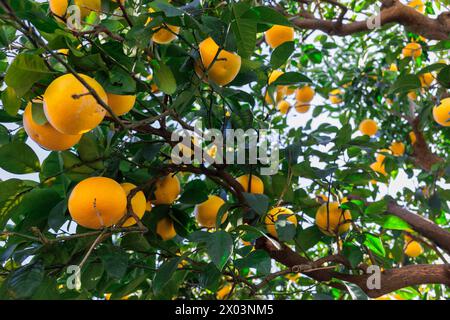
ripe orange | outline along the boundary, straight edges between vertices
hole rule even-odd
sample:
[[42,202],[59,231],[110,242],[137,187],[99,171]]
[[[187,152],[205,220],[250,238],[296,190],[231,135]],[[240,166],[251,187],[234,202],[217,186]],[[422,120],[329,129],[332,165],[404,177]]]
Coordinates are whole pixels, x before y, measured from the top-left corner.
[[[195,208],[195,213],[196,219],[199,225],[204,226],[202,227],[212,228],[216,226],[216,222],[217,216],[221,207],[225,204],[225,201],[221,198],[215,195],[209,195],[208,200],[202,203],[198,204]],[[227,219],[227,212],[222,217],[222,223]]]
[[433,83],[434,79],[434,77],[432,73],[424,73],[426,74],[421,74],[419,77],[422,87],[428,87]]
[[342,102],[342,98],[343,92],[339,89],[333,89],[329,94],[329,99],[332,104],[338,104]]
[[[161,24],[163,25],[155,27],[152,29],[157,30],[154,34],[153,32],[152,40],[156,43],[161,44],[165,44],[169,43],[175,39],[176,39],[177,35],[180,31],[180,27],[166,24]],[[151,13],[155,12],[154,9],[150,8],[149,11]],[[151,23],[149,22],[153,19],[149,18],[146,24]]]
[[175,232],[173,221],[169,217],[165,217],[160,220],[157,223],[156,231],[159,236],[165,241],[173,239],[176,235],[176,230]]
[[391,152],[390,150],[386,149],[381,149],[377,155],[376,160],[377,162],[382,163],[383,163],[386,157],[385,153],[386,154],[390,154]]
[[136,96],[132,95],[119,95],[108,93],[107,94],[108,104],[116,116],[120,116],[125,114],[129,112],[134,106],[136,100]]
[[226,298],[228,298],[227,297],[231,291],[233,286],[232,285],[231,283],[227,283],[219,289],[216,294],[216,299],[218,300],[222,300]]
[[450,125],[450,98],[446,98],[442,100],[440,105],[434,107],[433,110],[433,117],[435,121],[436,122],[442,126],[449,127]]
[[[211,37],[210,37],[200,42],[199,49],[201,58],[201,62],[197,62],[195,66],[195,70],[198,76],[202,79],[209,79],[219,85],[222,86],[226,85],[235,79],[239,72],[241,67],[241,57],[234,53],[221,49],[215,60],[214,59],[219,49],[219,47]],[[205,75],[205,71],[207,72],[207,76]]]
[[294,40],[294,29],[291,27],[280,25],[275,25],[265,32],[265,39],[268,45],[273,49],[277,47],[285,42],[292,41]]
[[287,114],[291,106],[290,105],[286,100],[281,100],[277,105],[277,109],[283,114]]
[[407,5],[415,9],[421,13],[424,13],[425,7],[425,6],[422,0],[410,0]]
[[393,156],[402,156],[405,152],[405,146],[402,142],[396,141],[395,141],[391,144],[390,149],[392,152]]
[[68,203],[68,207],[71,217],[81,226],[91,229],[100,229],[105,227],[109,227],[117,223],[124,215],[126,211],[127,199],[124,189],[115,181],[109,178],[101,177],[92,177],[84,180],[77,184],[70,195]]
[[351,220],[352,218],[350,212],[347,210],[342,210],[338,202],[328,202],[330,203],[325,203],[320,206],[316,214],[315,222],[319,229],[326,235],[333,236],[337,234],[341,234],[348,231],[351,225]]
[[310,108],[310,104],[301,103],[297,102],[295,106],[296,111],[299,113],[304,113],[308,112]]
[[155,198],[156,199],[152,202],[156,205],[167,204],[172,204],[176,200],[179,195],[181,190],[179,181],[176,175],[170,174],[159,180],[156,183],[156,188],[154,192]]
[[295,96],[297,101],[303,103],[308,103],[312,101],[314,97],[315,93],[314,89],[308,86],[303,86],[305,87],[298,88],[296,91],[296,96]]
[[297,225],[297,218],[293,211],[287,208],[281,207],[275,207],[268,212],[265,217],[265,221],[266,229],[267,230],[269,234],[276,238],[278,237],[278,235],[276,229],[275,222],[280,218],[280,214],[282,216],[287,215],[286,220],[290,223]]
[[101,0],[74,0],[74,4],[78,6],[80,9],[81,13],[81,17],[83,18],[87,16],[92,12],[90,11],[100,12],[101,10]]
[[414,132],[412,130],[409,134],[410,140],[412,145],[414,145],[416,143],[417,139],[417,138]]
[[402,53],[404,57],[412,57],[416,58],[422,55],[422,48],[420,44],[418,43],[416,43],[412,42],[414,43],[409,43],[403,48]]
[[377,172],[383,175],[387,176],[387,173],[385,169],[385,165],[382,163],[377,161],[377,162],[372,163],[370,166],[370,168],[376,172]]
[[[44,110],[47,118],[51,125],[57,130],[66,134],[75,135],[85,133],[93,129],[101,123],[106,113],[106,111],[87,90],[82,83],[77,80],[72,74],[66,74],[56,79],[49,85],[44,94]],[[95,80],[85,75],[79,74],[95,91],[104,102],[108,104],[107,96],[100,84]]]
[[[263,182],[258,176],[252,175],[251,180],[250,193],[259,194],[263,194],[264,192],[264,186]],[[249,187],[248,189],[250,179],[250,175],[242,175],[236,179],[243,188],[245,192],[249,192]]]
[[377,124],[374,120],[370,119],[365,119],[360,123],[359,128],[360,132],[364,135],[373,136],[377,133],[378,129],[378,125]]
[[48,150],[55,151],[61,151],[66,150],[78,143],[82,135],[67,135],[60,132],[54,129],[48,122],[42,125],[40,125],[33,120],[32,113],[32,103],[29,103],[26,108],[23,115],[23,122],[24,128],[30,138],[43,148]]
[[54,14],[59,17],[64,17],[66,13],[68,6],[68,0],[49,0],[49,3],[50,11]]
[[423,249],[423,248],[419,242],[412,240],[411,240],[406,243],[406,245],[404,251],[407,256],[415,258],[422,254],[424,250]]
[[[139,190],[134,196],[131,200],[131,203],[133,211],[138,217],[140,219],[141,219],[146,211],[147,207],[147,201],[143,192]],[[128,183],[122,183],[121,186],[124,190],[126,194],[127,197],[133,189],[137,188],[134,184]],[[130,217],[124,222],[122,226],[124,227],[128,227],[136,224],[137,223],[135,218],[134,217]]]

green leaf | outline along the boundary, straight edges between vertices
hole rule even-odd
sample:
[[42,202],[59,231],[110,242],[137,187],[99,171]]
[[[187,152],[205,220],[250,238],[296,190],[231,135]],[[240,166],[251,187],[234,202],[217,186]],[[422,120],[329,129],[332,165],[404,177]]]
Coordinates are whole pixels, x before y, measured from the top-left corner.
[[1,125],[0,126],[0,147],[10,142],[10,138],[11,139],[9,131],[5,126]]
[[383,224],[383,228],[385,229],[398,230],[408,230],[408,231],[412,230],[409,224],[396,216],[390,215],[387,215]]
[[280,214],[276,217],[278,218],[275,222],[275,226],[279,240],[284,242],[292,240],[295,237],[296,233],[296,229],[297,225],[294,224],[288,220],[287,219],[289,215],[285,214]]
[[20,268],[12,272],[9,277],[6,281],[6,285],[9,293],[14,299],[23,299],[31,297],[40,285],[43,279],[44,275],[44,269],[42,264],[38,263],[34,264],[30,264]]
[[50,73],[47,68],[43,60],[39,55],[27,53],[22,53],[17,55],[9,67],[6,73],[5,77],[5,81],[8,86],[14,88],[15,91],[18,97],[22,97],[26,93],[29,91],[34,84],[45,76]]
[[380,214],[384,213],[387,209],[387,204],[386,200],[379,200],[381,201],[374,202],[368,205],[365,210],[365,214],[370,215]]
[[243,195],[246,201],[252,209],[256,212],[261,216],[267,213],[269,205],[269,199],[266,195],[262,194],[258,194],[246,193],[244,191]]
[[344,242],[342,253],[349,261],[352,267],[355,268],[362,262],[364,257],[363,253],[359,247],[351,243]]
[[300,73],[296,72],[285,72],[285,73],[278,77],[271,85],[295,85],[303,83],[311,83],[312,81],[306,76]]
[[290,56],[291,56],[295,49],[295,43],[292,41],[287,41],[289,42],[284,42],[284,43],[275,48],[271,55],[270,63],[273,69],[277,69],[278,68],[285,63]]
[[91,290],[95,289],[100,280],[104,273],[104,267],[102,263],[90,263],[84,268],[83,269],[81,273],[81,279],[82,287],[86,290]]
[[247,256],[241,259],[236,259],[234,263],[237,268],[241,270],[248,268],[253,268],[257,269],[258,273],[265,274],[270,273],[271,265],[271,259],[267,252],[263,250],[255,250],[250,252]]
[[128,254],[121,249],[115,249],[100,256],[103,263],[105,269],[108,274],[112,277],[117,279],[121,279],[125,274],[127,270],[128,266]]
[[163,263],[159,268],[155,275],[153,283],[153,290],[156,292],[160,291],[164,286],[173,276],[174,272],[177,270],[178,264],[182,261],[182,257],[180,256],[181,257],[176,257],[169,260]]
[[303,250],[307,250],[315,246],[324,236],[324,235],[315,225],[313,226],[312,226],[302,230],[299,227],[297,233],[295,240],[296,240],[296,244]]
[[21,102],[16,93],[14,89],[14,88],[7,86],[1,95],[1,98],[4,110],[11,116],[15,116],[19,110],[21,106]]
[[167,66],[163,63],[159,62],[159,67],[154,69],[155,82],[160,90],[169,95],[175,93],[177,86],[172,70]]
[[4,181],[0,181],[0,229],[3,229],[10,216],[11,210],[17,206],[21,201],[28,191],[32,190],[32,189],[36,184],[35,182],[25,181],[17,179],[11,179]]
[[380,256],[384,257],[386,253],[381,240],[380,238],[369,233],[366,233],[365,236],[364,245],[365,245],[372,251],[376,254]]
[[344,285],[346,286],[348,291],[350,295],[353,300],[369,300],[369,298],[366,294],[360,287],[355,284],[348,282],[343,281]]
[[260,6],[249,9],[249,12],[243,15],[244,17],[248,15],[252,18],[255,12],[258,18],[258,23],[261,23],[275,25],[280,25],[291,26],[291,24],[286,17],[279,12],[270,7],[266,6]]
[[181,203],[192,204],[198,204],[208,200],[207,186],[206,185],[204,181],[198,179],[190,181],[183,189],[185,189],[184,190],[179,200]]
[[445,67],[438,73],[437,79],[441,85],[447,88],[450,88],[450,65],[449,65]]
[[405,93],[410,91],[421,87],[421,83],[418,76],[417,75],[407,74],[403,74],[398,77],[396,81],[391,87],[388,94],[390,94]]
[[219,230],[212,234],[208,242],[206,243],[207,247],[207,251],[212,261],[216,266],[221,271],[225,265],[230,257],[232,253],[233,249],[233,240],[230,234],[222,230]]
[[27,144],[19,142],[14,142],[7,144],[0,147],[0,168],[11,173],[18,174],[24,174],[36,172],[39,172],[40,166],[39,159],[35,153]]
[[242,58],[247,58],[251,57],[254,51],[256,44],[256,34],[257,32],[256,23],[253,19],[249,19],[241,18],[235,16],[235,21],[231,24],[232,30],[235,36],[237,45],[238,53]]

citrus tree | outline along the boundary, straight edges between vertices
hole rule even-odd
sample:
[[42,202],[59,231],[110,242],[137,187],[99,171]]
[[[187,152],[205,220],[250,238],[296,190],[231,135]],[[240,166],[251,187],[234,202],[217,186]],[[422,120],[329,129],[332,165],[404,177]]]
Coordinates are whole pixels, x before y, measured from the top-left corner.
[[[252,1],[74,0],[0,0],[0,38],[1,52],[0,167],[4,178],[0,183],[0,297],[4,299],[361,299],[441,299],[449,296],[450,274],[449,190],[450,110],[450,66],[448,62],[450,23],[449,1],[347,0]],[[279,133],[269,153],[276,156],[275,170],[269,174],[261,174],[268,165],[260,155],[254,162],[223,161],[226,155],[262,147],[264,129]],[[221,146],[196,136],[210,130],[239,138],[251,130],[257,133],[256,143],[238,143],[238,139]],[[181,135],[196,132],[185,141]]]

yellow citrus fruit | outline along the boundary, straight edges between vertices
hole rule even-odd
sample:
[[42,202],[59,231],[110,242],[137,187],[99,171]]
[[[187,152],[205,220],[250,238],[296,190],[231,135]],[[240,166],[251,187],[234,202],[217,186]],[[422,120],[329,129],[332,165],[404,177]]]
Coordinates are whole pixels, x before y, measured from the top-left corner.
[[295,93],[296,91],[296,89],[288,86],[286,86],[286,95],[289,96]]
[[313,100],[315,93],[314,89],[308,86],[304,86],[304,87],[299,88],[296,90],[296,94],[295,97],[298,102],[307,103],[311,102]]
[[[195,70],[200,78],[205,79],[204,70],[207,70],[207,78],[219,85],[222,86],[226,85],[235,79],[240,70],[241,64],[241,57],[234,53],[222,49],[217,56],[216,60],[214,60],[219,49],[219,47],[211,37],[210,37],[200,42],[199,48],[201,59],[201,64],[199,61],[195,66]],[[200,66],[203,65],[204,69]]]
[[147,212],[151,212],[152,210],[152,205],[150,201],[147,201],[146,206],[146,210]]
[[[155,43],[161,44],[165,44],[169,43],[175,39],[179,33],[180,29],[180,27],[171,25],[163,24],[161,25],[153,28],[153,30],[158,30],[153,34],[152,39]],[[154,9],[150,8],[149,11],[151,13],[155,12]],[[146,24],[151,23],[149,22],[153,19],[149,18]]]
[[29,103],[26,108],[23,115],[23,122],[24,128],[30,138],[34,141],[39,145],[45,149],[53,151],[59,151],[66,150],[70,148],[79,142],[81,135],[67,135],[60,132],[53,128],[48,122],[42,125],[40,125],[33,120],[32,113],[32,103]]
[[226,298],[230,293],[232,289],[232,285],[231,283],[227,283],[219,289],[216,294],[216,299],[218,300],[222,300]]
[[[278,86],[276,90],[276,101],[277,103],[284,99],[286,95],[286,91],[287,91],[285,86]],[[273,101],[269,93],[270,92],[266,92],[265,99],[266,103],[269,104],[273,104]]]
[[446,127],[450,126],[450,98],[446,98],[442,100],[440,105],[434,107],[433,110],[433,117],[436,122],[442,126]]
[[300,277],[302,275],[299,273],[288,273],[290,274],[286,274],[285,277],[287,279],[290,281],[295,283]]
[[414,145],[416,143],[417,139],[416,135],[412,130],[409,134],[410,140],[412,145]]
[[78,6],[80,9],[81,13],[81,17],[83,18],[87,16],[93,11],[97,12],[101,11],[101,0],[74,0],[74,4]]
[[434,81],[434,77],[432,73],[424,73],[426,74],[421,74],[419,77],[422,87],[429,87],[432,83]]
[[296,111],[299,113],[304,113],[308,112],[310,108],[310,104],[305,103],[301,103],[297,102],[295,106]]
[[[205,202],[198,204],[195,208],[195,214],[198,224],[204,227],[211,228],[215,227],[216,225],[217,214],[218,214],[220,209],[225,202],[222,198],[214,195],[209,195],[207,200]],[[223,223],[227,217],[227,213],[224,213],[221,222]]]
[[413,101],[417,99],[417,93],[414,91],[410,91],[407,95],[408,98]]
[[386,157],[385,153],[386,154],[390,154],[391,152],[390,150],[386,149],[381,149],[377,155],[376,160],[377,162],[382,163],[383,163]]
[[391,144],[390,149],[392,152],[393,156],[402,156],[405,152],[405,146],[402,142],[396,141],[395,141]]
[[68,0],[49,0],[49,6],[52,13],[59,17],[64,17],[66,13],[68,6]]
[[412,57],[416,58],[422,55],[422,48],[420,44],[412,42],[413,43],[409,43],[403,48],[402,53],[404,57]]
[[[85,133],[93,129],[101,123],[106,113],[106,111],[89,92],[84,85],[80,82],[71,74],[67,74],[57,78],[49,85],[44,94],[44,109],[46,117],[52,126],[57,130],[66,134],[75,135]],[[99,96],[101,100],[107,104],[108,102],[106,93],[97,81],[85,75],[80,74],[80,76]]]
[[268,45],[273,49],[277,47],[285,42],[292,41],[294,40],[294,29],[291,27],[280,25],[275,25],[265,32],[265,39]]
[[77,184],[70,195],[68,203],[68,207],[71,217],[81,226],[91,229],[100,229],[104,227],[109,227],[117,223],[124,215],[126,211],[127,201],[126,193],[119,183],[109,178],[101,177],[92,177],[84,180]]
[[374,120],[370,119],[365,119],[360,123],[359,128],[360,132],[364,135],[373,136],[377,133],[378,129],[378,125],[377,124]]
[[277,109],[283,114],[287,114],[291,106],[290,105],[286,100],[281,100],[277,105]]
[[332,104],[338,104],[342,102],[342,94],[343,94],[341,90],[339,89],[333,89],[329,94],[329,99]]
[[286,220],[291,223],[295,225],[297,225],[297,218],[293,211],[287,208],[281,207],[277,207],[270,210],[265,217],[265,221],[266,229],[270,235],[271,235],[277,239],[278,235],[276,229],[275,223],[280,217],[281,216],[285,216]]
[[385,165],[382,163],[377,161],[377,162],[372,163],[370,166],[370,168],[376,172],[377,172],[383,175],[387,176],[387,173],[385,169]]
[[179,181],[176,175],[170,174],[159,180],[156,183],[156,188],[154,192],[155,198],[156,199],[152,202],[156,205],[167,204],[172,204],[176,200],[179,195],[181,190]]
[[156,228],[156,231],[159,236],[165,241],[173,239],[176,235],[176,230],[175,232],[173,221],[169,217],[165,217],[158,221]]
[[389,71],[396,72],[398,71],[398,68],[396,64],[394,63],[393,62],[390,66]]
[[424,14],[425,6],[422,0],[411,0],[413,1],[409,1],[407,5],[410,7],[411,7]]
[[337,234],[341,234],[349,230],[351,223],[351,216],[350,211],[341,209],[338,202],[329,202],[321,205],[316,213],[315,222],[318,227],[324,234],[328,235],[333,236]]
[[413,258],[417,257],[423,253],[423,248],[419,242],[412,240],[413,241],[408,241],[404,250],[405,254],[410,257],[414,257]]
[[[141,219],[146,211],[147,205],[147,201],[143,192],[139,190],[134,196],[131,200],[131,203],[133,211],[136,214],[139,219]],[[133,190],[137,187],[133,184],[129,183],[122,183],[121,185],[125,192],[128,198],[129,193]],[[137,223],[134,217],[130,217],[124,222],[122,226],[124,227],[128,227],[133,225]]]
[[[263,194],[264,192],[264,186],[263,182],[258,176],[252,175],[251,180],[250,193],[259,194]],[[249,188],[248,188],[250,180],[250,175],[242,175],[236,179],[243,188],[245,192],[249,192]]]
[[108,93],[107,94],[108,104],[116,116],[120,116],[125,114],[129,112],[134,106],[136,100],[136,96],[132,95],[119,95]]

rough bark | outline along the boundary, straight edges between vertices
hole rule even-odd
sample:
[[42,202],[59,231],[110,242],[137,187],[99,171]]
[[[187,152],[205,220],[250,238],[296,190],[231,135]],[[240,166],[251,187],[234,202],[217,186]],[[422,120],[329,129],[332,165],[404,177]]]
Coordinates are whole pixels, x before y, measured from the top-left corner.
[[[428,39],[439,40],[447,40],[450,33],[450,12],[445,12],[439,15],[436,19],[430,18],[422,14],[413,8],[406,6],[396,0],[382,1],[383,5],[379,17],[379,27],[391,24],[399,24],[405,26],[407,30],[421,35]],[[345,24],[340,19],[336,20],[329,20],[319,19],[310,14],[300,13],[292,19],[292,23],[299,28],[303,29],[320,30],[330,35],[345,36],[361,32],[368,32],[374,30],[371,26],[371,21],[367,20],[354,22]]]

